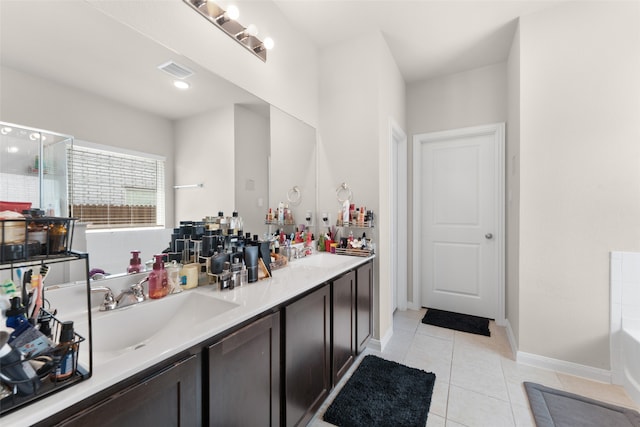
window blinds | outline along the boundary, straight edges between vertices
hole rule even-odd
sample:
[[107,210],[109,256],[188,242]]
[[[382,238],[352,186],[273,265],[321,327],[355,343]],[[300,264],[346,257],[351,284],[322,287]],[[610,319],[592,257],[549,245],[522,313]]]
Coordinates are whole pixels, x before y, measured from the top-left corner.
[[164,186],[164,160],[142,157],[75,145],[68,152],[70,168],[69,189],[72,216],[83,222],[89,222],[92,228],[138,227],[145,226],[163,226],[165,209]]

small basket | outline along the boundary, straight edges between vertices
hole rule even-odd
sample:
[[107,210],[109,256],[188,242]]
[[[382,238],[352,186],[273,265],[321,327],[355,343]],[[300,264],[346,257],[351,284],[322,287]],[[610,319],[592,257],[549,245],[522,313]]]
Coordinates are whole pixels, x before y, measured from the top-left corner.
[[0,263],[49,258],[67,254],[71,246],[74,230],[75,218],[53,217],[41,217],[37,218],[4,219],[0,220]]
[[[43,363],[45,369],[32,379],[17,381],[12,381],[5,378],[0,379],[2,383],[11,389],[12,394],[0,400],[0,414],[16,409],[34,400],[49,394],[63,389],[90,376],[78,363],[81,344],[86,339],[74,331],[74,339],[67,348],[72,354],[72,360],[71,375],[64,379],[58,379],[54,374],[60,367],[61,363],[65,362],[65,353],[61,353],[57,348],[46,351],[33,356],[28,356],[21,360],[6,366],[16,365],[33,361]],[[57,337],[60,333],[62,322],[45,310],[41,309],[40,318],[50,318],[52,337]],[[18,386],[30,383],[28,388],[33,390],[33,394],[23,395],[18,394]]]
[[288,260],[286,256],[279,254],[272,253],[271,256],[275,260],[269,264],[272,271],[275,270],[285,267],[288,263]]
[[375,252],[371,249],[364,249],[344,248],[335,248],[335,254],[340,255],[346,255],[353,256],[366,257],[370,256]]

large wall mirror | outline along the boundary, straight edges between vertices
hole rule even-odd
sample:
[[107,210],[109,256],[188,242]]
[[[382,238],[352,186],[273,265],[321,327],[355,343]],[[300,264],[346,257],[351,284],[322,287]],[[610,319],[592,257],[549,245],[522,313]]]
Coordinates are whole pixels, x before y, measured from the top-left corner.
[[[167,228],[172,228],[181,220],[197,220],[223,211],[228,215],[236,208],[243,217],[246,230],[258,235],[266,231],[265,214],[269,208],[286,199],[290,189],[298,188],[300,199],[291,204],[298,223],[304,223],[307,210],[316,213],[316,130],[273,107],[251,94],[211,73],[178,52],[174,52],[99,11],[86,1],[68,2],[39,2],[36,7],[31,2],[0,2],[0,47],[0,120],[72,135],[80,145],[83,141],[162,156],[167,162],[166,182]],[[172,86],[173,77],[157,67],[171,60],[193,73],[183,80],[192,86],[187,90],[179,90]]]

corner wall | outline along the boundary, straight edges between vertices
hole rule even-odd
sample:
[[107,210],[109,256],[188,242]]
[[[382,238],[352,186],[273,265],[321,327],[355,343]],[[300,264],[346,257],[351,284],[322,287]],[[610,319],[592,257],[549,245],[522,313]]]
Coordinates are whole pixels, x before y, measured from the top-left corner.
[[508,91],[507,89],[508,107],[506,152],[506,169],[505,173],[506,181],[506,258],[505,262],[506,268],[505,313],[512,336],[512,344],[517,350],[519,339],[519,265],[520,259],[519,254],[520,236],[520,31],[518,27],[514,36],[508,57],[507,68]]
[[638,122],[640,109],[640,2],[569,2],[539,13],[522,17],[520,21],[520,151],[520,194],[519,351],[607,370],[610,368],[609,347],[609,250],[640,251],[640,167],[640,129]]
[[[320,56],[320,104],[318,164],[318,212],[329,212],[330,223],[334,225],[339,207],[336,197],[336,189],[344,182],[352,189],[355,205],[374,209],[376,229],[366,231],[368,236],[372,235],[377,245],[377,255],[374,264],[374,335],[379,341],[392,332],[390,257],[390,235],[389,214],[390,192],[389,186],[390,172],[389,120],[392,119],[402,127],[405,122],[404,101],[405,93],[403,80],[381,34],[376,31],[324,49]],[[365,44],[370,47],[365,50],[361,48]]]

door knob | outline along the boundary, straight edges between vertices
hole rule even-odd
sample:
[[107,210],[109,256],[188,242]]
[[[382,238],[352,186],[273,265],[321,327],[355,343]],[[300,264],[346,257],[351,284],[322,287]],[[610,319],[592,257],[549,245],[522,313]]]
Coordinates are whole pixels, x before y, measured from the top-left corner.
[[487,233],[486,235],[485,233],[485,238],[488,239],[492,239],[493,237],[492,233]]

